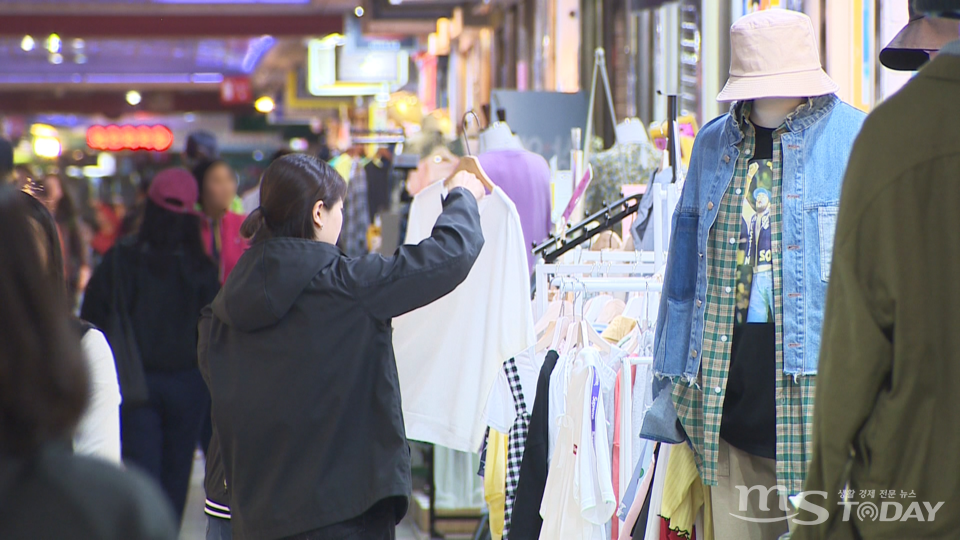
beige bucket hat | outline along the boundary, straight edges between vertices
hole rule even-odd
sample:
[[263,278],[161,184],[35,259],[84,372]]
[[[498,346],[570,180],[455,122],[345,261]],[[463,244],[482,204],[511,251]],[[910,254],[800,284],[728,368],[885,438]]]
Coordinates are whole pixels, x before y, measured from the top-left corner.
[[909,22],[879,54],[880,61],[886,68],[902,71],[912,71],[920,69],[930,58],[930,53],[937,51],[946,44],[960,37],[960,28],[956,20],[926,16],[915,8],[914,3],[909,3]]
[[732,49],[729,79],[716,100],[724,102],[780,97],[812,97],[835,93],[840,88],[826,73],[821,66],[818,43],[812,22],[808,16],[798,12],[782,9],[770,9],[744,16],[731,26],[731,43]]

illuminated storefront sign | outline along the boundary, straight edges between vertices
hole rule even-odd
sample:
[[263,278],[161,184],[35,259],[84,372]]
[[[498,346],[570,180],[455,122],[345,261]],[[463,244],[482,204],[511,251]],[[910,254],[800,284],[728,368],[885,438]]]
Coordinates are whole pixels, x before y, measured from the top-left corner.
[[102,126],[98,125],[88,128],[86,135],[87,144],[91,149],[105,151],[137,150],[166,151],[173,145],[173,133],[168,127],[161,125],[148,126],[144,125],[137,126],[129,125],[120,126],[116,125]]

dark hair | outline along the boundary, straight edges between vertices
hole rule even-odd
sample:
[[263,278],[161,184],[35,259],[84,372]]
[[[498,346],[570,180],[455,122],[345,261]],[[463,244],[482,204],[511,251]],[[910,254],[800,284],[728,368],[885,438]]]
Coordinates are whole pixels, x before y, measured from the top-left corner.
[[185,154],[191,160],[210,160],[218,158],[219,154],[217,146],[216,136],[211,132],[203,130],[197,130],[189,134],[185,146]]
[[315,235],[312,214],[313,206],[320,200],[329,209],[345,198],[347,187],[345,181],[331,166],[315,157],[303,154],[290,154],[275,160],[264,172],[260,189],[260,207],[250,214],[241,227],[241,234],[255,243],[273,237],[285,237],[313,239]]
[[280,148],[272,155],[270,159],[270,163],[271,163],[284,156],[292,154],[293,152],[292,150],[285,148]]
[[88,397],[88,378],[77,335],[70,325],[69,314],[58,301],[45,276],[37,270],[41,263],[34,230],[22,195],[11,187],[1,187],[0,192],[0,235],[4,240],[0,245],[0,329],[0,415],[0,452],[18,456],[30,455],[44,443],[69,437],[85,408]]
[[197,183],[199,197],[199,201],[202,207],[205,180],[207,173],[216,166],[223,165],[229,167],[229,164],[225,161],[221,159],[215,159],[213,160],[204,160],[199,163],[193,168],[192,173]]
[[43,238],[43,243],[41,247],[45,252],[46,267],[43,272],[49,279],[53,287],[56,296],[63,301],[65,306],[69,306],[63,260],[61,242],[55,220],[43,203],[29,193],[21,192],[21,199],[24,203],[24,210],[27,217],[39,228]]
[[195,261],[203,261],[208,260],[200,235],[200,219],[197,215],[171,212],[155,204],[152,200],[148,199],[145,205],[142,222],[136,236],[136,243],[152,252],[168,253],[183,252]]

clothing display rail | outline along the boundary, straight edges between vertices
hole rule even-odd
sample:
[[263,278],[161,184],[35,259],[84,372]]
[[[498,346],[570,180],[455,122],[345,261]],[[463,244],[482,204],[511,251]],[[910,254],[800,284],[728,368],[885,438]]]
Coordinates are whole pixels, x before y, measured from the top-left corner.
[[[656,278],[631,277],[623,278],[589,278],[557,277],[551,283],[562,292],[587,293],[620,292],[654,293],[658,294],[662,292],[662,282]],[[619,444],[620,451],[619,468],[619,486],[618,501],[623,498],[634,472],[632,437],[631,430],[621,428]],[[620,426],[632,426],[633,384],[622,384],[620,391]],[[625,356],[622,360],[622,374],[630,373],[633,366],[640,365],[652,365],[653,357]]]
[[[567,276],[615,276],[652,275],[656,269],[652,261],[646,263],[641,259],[634,263],[604,263],[598,262],[579,264],[538,264],[535,270],[535,276],[537,292],[534,308],[535,318],[541,317],[546,311],[549,302],[546,292],[551,284],[549,276],[555,276],[553,280]],[[555,286],[562,287],[562,281]]]
[[542,258],[547,262],[554,262],[562,255],[574,249],[594,237],[620,223],[627,217],[637,212],[642,194],[636,194],[624,198],[609,205],[588,217],[576,225],[569,227],[559,235],[553,235],[547,240],[534,248],[534,253]]

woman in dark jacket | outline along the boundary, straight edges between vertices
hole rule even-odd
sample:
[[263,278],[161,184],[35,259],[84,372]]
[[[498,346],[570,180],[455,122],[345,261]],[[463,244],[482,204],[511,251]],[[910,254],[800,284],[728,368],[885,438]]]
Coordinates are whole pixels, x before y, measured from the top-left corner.
[[[184,510],[193,458],[203,417],[208,409],[209,398],[197,365],[197,322],[202,308],[214,298],[219,288],[217,266],[205,255],[199,232],[200,224],[195,208],[198,191],[192,175],[184,169],[167,169],[156,176],[149,189],[142,224],[137,235],[120,241],[105,256],[90,282],[82,307],[82,317],[101,328],[109,328],[108,321],[113,310],[121,310],[129,319],[144,368],[150,398],[143,404],[130,403],[125,395],[121,409],[122,451],[124,461],[135,463],[154,476],[163,487],[179,518]],[[115,283],[121,288],[123,305],[114,305],[113,290]]]
[[215,433],[221,449],[235,537],[255,540],[348,538],[393,539],[395,524],[405,515],[411,485],[409,449],[405,435],[391,333],[391,319],[446,296],[467,277],[483,245],[477,199],[485,194],[479,180],[465,172],[446,182],[451,189],[431,237],[417,246],[403,246],[390,258],[374,255],[353,259],[345,257],[336,246],[342,222],[342,203],[346,188],[343,179],[326,163],[307,155],[288,155],[274,162],[265,172],[261,189],[261,207],[248,218],[244,232],[255,232],[251,248],[244,254],[210,309],[205,310],[201,322],[201,363],[208,363]]

